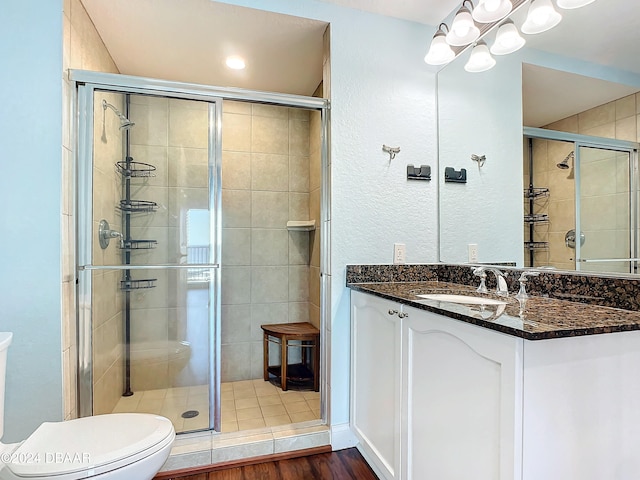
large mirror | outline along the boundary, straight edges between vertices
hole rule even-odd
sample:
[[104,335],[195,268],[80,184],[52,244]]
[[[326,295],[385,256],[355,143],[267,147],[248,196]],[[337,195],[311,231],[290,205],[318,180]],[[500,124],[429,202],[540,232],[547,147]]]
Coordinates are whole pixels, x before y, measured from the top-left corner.
[[[623,273],[637,273],[638,262],[619,260],[637,257],[638,203],[637,143],[640,139],[640,82],[640,60],[634,51],[640,43],[640,30],[634,24],[640,16],[640,3],[621,0],[597,0],[581,9],[560,10],[564,18],[558,26],[541,34],[524,36],[527,46],[513,54],[495,57],[496,67],[480,74],[463,70],[470,54],[470,48],[438,72],[439,182],[440,218],[440,260],[449,263],[471,262],[471,252],[476,249],[478,263],[513,262],[520,267],[552,267],[556,269]],[[466,183],[444,180],[447,166],[455,171],[466,170]],[[510,17],[518,27],[523,24],[528,5]],[[489,33],[484,39],[490,47],[496,34]]]

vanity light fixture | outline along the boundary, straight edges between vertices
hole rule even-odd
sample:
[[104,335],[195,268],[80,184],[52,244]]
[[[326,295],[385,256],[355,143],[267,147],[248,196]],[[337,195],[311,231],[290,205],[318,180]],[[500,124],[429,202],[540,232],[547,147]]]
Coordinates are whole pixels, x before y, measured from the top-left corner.
[[245,61],[242,57],[234,55],[235,56],[230,56],[226,58],[225,62],[227,66],[228,67],[235,70],[241,70],[245,68]]
[[480,35],[480,30],[475,25],[470,9],[464,4],[470,3],[473,10],[473,3],[469,0],[464,0],[460,8],[455,16],[450,29],[446,36],[446,40],[449,45],[456,46],[463,46],[471,44],[478,39]]
[[532,0],[528,12],[527,17],[521,29],[524,34],[536,34],[544,32],[556,26],[562,20],[562,15],[555,10],[551,1],[552,0]]
[[498,21],[507,16],[512,10],[513,6],[510,0],[480,0],[479,3],[472,12],[472,16],[475,21],[482,23],[490,23]]
[[498,28],[495,40],[489,51],[495,55],[504,55],[512,53],[518,50],[524,46],[526,42],[519,33],[517,28],[511,20],[508,20]]
[[492,57],[488,47],[484,41],[479,41],[473,48],[469,59],[464,68],[467,72],[477,73],[489,70],[496,64],[496,60]]
[[582,7],[594,2],[596,0],[557,0],[557,6],[564,9],[573,9]]
[[455,58],[455,54],[448,43],[446,42],[444,28],[449,29],[445,23],[441,23],[432,40],[429,50],[424,59],[427,64],[434,65],[442,65],[449,62]]

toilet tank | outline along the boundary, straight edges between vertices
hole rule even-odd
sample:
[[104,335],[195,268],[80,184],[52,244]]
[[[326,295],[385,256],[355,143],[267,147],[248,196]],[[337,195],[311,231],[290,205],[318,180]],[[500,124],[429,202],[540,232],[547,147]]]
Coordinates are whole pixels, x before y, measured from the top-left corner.
[[12,340],[12,332],[0,332],[0,439],[3,435],[4,417],[5,384],[7,352]]

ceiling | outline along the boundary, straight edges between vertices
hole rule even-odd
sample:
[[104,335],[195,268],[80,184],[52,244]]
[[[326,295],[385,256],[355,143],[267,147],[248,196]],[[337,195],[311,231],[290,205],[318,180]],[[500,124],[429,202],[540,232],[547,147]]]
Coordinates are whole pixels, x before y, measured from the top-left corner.
[[[297,94],[311,95],[322,80],[322,35],[328,23],[206,0],[81,0],[121,73],[179,81]],[[590,5],[574,10],[561,10],[564,19],[556,28],[542,34],[526,37],[528,47],[572,57],[640,74],[640,58],[635,51],[640,43],[640,29],[637,25],[640,14],[640,2],[631,0],[597,0]],[[605,84],[584,78],[577,79],[564,72],[525,68],[524,75],[526,125],[538,126],[619,97],[623,88],[607,89]],[[463,3],[456,0],[319,0],[323,2],[436,26]],[[225,57],[234,54],[246,57],[247,69],[240,71],[229,70],[224,64]],[[523,16],[526,12],[526,7],[518,13]],[[514,17],[517,26],[521,19]]]
[[437,25],[455,9],[461,5],[462,0],[319,0],[323,2],[383,15],[430,25]]
[[[123,74],[210,85],[295,94],[312,95],[322,80],[323,34],[328,24],[324,22],[274,13],[205,0],[81,0],[119,70]],[[240,55],[246,59],[246,70],[232,70],[226,67],[225,60],[228,55]]]

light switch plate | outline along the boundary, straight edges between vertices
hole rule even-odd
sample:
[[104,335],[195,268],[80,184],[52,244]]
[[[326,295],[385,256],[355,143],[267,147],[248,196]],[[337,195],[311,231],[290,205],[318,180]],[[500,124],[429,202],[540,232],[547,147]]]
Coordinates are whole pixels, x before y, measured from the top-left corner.
[[477,263],[478,261],[478,245],[476,244],[468,244],[468,262],[471,263]]
[[393,262],[395,264],[404,264],[406,260],[406,245],[401,243],[394,243],[394,247]]

